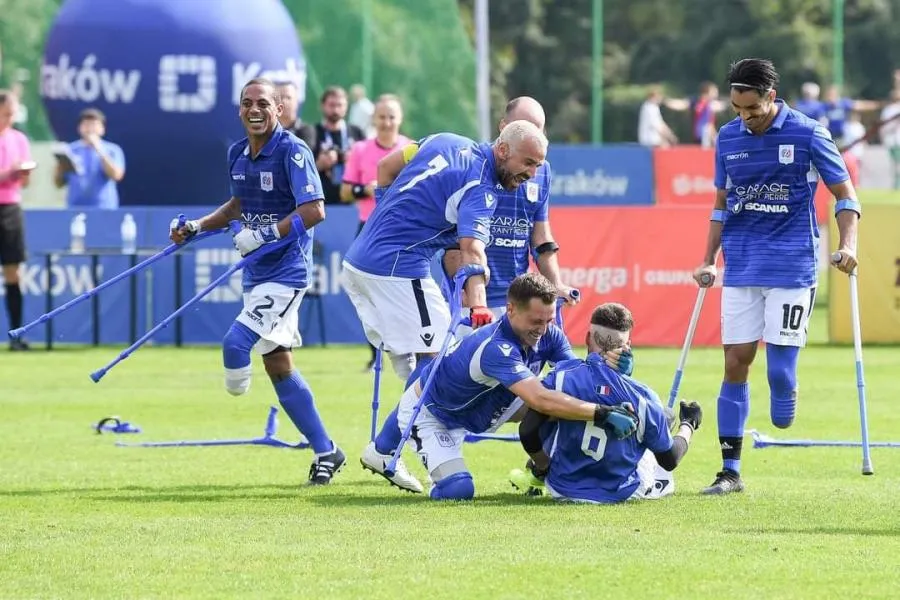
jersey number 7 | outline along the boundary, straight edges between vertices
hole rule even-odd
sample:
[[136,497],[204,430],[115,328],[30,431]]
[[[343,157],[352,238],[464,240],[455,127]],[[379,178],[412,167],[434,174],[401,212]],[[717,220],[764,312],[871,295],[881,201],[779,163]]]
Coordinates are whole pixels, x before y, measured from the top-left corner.
[[401,187],[398,191],[402,192],[409,189],[421,181],[449,167],[449,164],[444,156],[438,155],[427,163],[429,168],[411,179],[407,184]]

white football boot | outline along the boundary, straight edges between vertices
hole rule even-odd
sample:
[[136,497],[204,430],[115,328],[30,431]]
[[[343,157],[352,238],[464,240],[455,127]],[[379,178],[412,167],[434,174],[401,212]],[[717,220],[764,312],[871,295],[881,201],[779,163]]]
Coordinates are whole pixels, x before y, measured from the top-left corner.
[[393,485],[404,490],[416,493],[421,493],[425,490],[422,485],[414,476],[410,474],[404,463],[402,457],[398,459],[393,477],[388,477],[384,472],[387,466],[392,459],[392,455],[379,453],[376,449],[374,442],[370,442],[363,451],[360,458],[360,462],[363,468],[383,477]]

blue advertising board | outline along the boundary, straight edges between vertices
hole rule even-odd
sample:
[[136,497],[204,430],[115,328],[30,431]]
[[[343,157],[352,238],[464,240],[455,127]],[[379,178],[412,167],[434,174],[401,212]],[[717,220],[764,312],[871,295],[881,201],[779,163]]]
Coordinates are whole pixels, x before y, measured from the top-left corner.
[[65,0],[48,34],[41,71],[41,94],[52,129],[59,140],[77,140],[77,121],[80,111],[89,107],[100,108],[107,117],[107,139],[122,146],[126,159],[126,176],[119,186],[122,206],[220,204],[228,195],[228,174],[224,166],[228,145],[246,136],[237,115],[241,89],[251,78],[263,76],[273,80],[295,82],[302,103],[306,85],[306,66],[293,20],[280,0],[221,0],[206,2],[183,0]]
[[[151,252],[166,248],[169,222],[174,215],[172,209],[137,207],[132,209],[80,211],[87,215],[86,253],[82,255],[61,254],[47,267],[44,253],[69,250],[70,225],[78,210],[26,210],[26,236],[29,256],[21,271],[26,323],[33,321],[45,312],[48,286],[53,306],[59,306],[128,268],[130,257],[121,253],[120,227],[125,214],[131,214],[137,224],[138,247]],[[341,288],[339,278],[343,256],[356,234],[358,215],[356,207],[328,207],[326,221],[315,228],[316,265],[311,291],[321,295],[321,306],[313,295],[307,295],[300,308],[300,324],[305,344],[332,343],[363,343],[365,338],[353,306]],[[242,305],[241,277],[238,271],[182,317],[180,330],[184,344],[214,344],[220,342]],[[185,302],[239,260],[240,256],[233,247],[230,235],[222,234],[190,245],[181,251],[180,302]],[[176,309],[176,260],[170,255],[134,278],[137,335],[141,335]],[[98,293],[98,303],[100,342],[106,344],[128,344],[131,333],[131,282],[124,280]],[[53,343],[91,343],[93,334],[93,310],[89,300],[53,319]],[[154,339],[154,343],[167,344],[175,342],[175,325],[161,331]],[[30,341],[39,345],[45,338],[46,328],[41,324],[26,335]],[[209,206],[179,208],[192,219],[210,211]],[[97,259],[99,279],[92,273],[91,250],[102,252]],[[0,331],[6,332],[9,328],[5,311],[0,311]],[[320,328],[318,310],[323,311],[324,333]]]
[[608,145],[604,146],[552,144],[549,145],[548,158],[553,170],[551,203],[556,206],[567,205],[651,205],[654,197],[652,153],[649,149],[638,145]]

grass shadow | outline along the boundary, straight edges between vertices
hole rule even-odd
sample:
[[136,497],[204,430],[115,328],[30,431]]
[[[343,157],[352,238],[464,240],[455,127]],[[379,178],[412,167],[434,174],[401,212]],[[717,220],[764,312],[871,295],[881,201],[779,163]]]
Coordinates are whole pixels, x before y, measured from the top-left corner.
[[782,535],[803,535],[818,536],[822,535],[839,536],[893,537],[900,537],[900,527],[894,527],[883,529],[823,526],[817,526],[808,528],[784,527],[785,528],[771,527],[767,528],[729,529],[733,533],[767,534]]

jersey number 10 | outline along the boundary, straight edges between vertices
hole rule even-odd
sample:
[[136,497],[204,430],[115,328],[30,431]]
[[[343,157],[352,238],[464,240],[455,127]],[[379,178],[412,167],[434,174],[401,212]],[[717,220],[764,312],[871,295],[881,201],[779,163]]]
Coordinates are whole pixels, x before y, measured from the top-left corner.
[[405,185],[401,187],[398,191],[402,192],[409,189],[421,181],[449,167],[449,164],[443,156],[437,155],[432,160],[427,163],[429,168],[414,177]]

